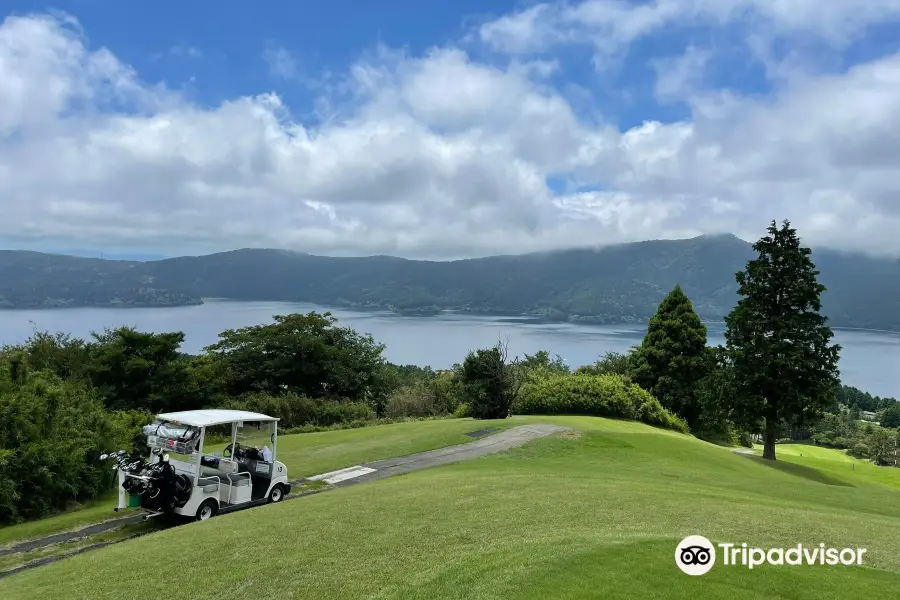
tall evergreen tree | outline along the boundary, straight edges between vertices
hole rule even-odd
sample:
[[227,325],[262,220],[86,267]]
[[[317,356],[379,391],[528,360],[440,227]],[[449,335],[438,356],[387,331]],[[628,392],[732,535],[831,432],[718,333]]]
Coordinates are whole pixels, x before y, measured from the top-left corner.
[[741,299],[726,319],[726,343],[734,371],[736,412],[746,426],[762,430],[764,434],[764,458],[775,460],[775,439],[781,425],[804,425],[819,417],[831,404],[838,379],[839,346],[830,344],[833,333],[822,315],[820,297],[826,288],[817,281],[818,272],[810,257],[810,250],[802,246],[795,230],[787,220],[779,228],[773,220],[768,229],[768,234],[753,245],[758,257],[748,262],[745,270],[736,274]]
[[647,333],[634,358],[635,364],[633,380],[656,397],[665,407],[685,419],[692,430],[696,430],[701,418],[700,404],[697,397],[698,383],[708,373],[710,362],[706,347],[707,339],[707,329],[695,311],[691,302],[680,287],[676,287],[661,303],[656,313],[649,323]]

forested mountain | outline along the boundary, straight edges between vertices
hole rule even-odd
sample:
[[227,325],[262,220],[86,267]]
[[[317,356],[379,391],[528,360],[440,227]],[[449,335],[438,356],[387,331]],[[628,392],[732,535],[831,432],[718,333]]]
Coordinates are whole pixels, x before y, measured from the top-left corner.
[[[444,262],[418,261],[382,256],[355,258],[322,257],[282,250],[246,249],[195,257],[184,257],[148,262],[103,260],[17,251],[0,251],[0,306],[11,308],[67,306],[164,306],[199,303],[203,297],[307,302],[346,307],[388,309],[411,314],[431,314],[445,309],[489,314],[542,316],[548,319],[605,323],[647,321],[670,290],[679,283],[703,319],[720,320],[736,302],[735,274],[754,255],[750,244],[729,235],[621,244],[597,249],[580,249],[512,256],[500,256]],[[900,330],[900,261],[840,253],[822,249],[812,254],[828,290],[823,301],[834,326]]]

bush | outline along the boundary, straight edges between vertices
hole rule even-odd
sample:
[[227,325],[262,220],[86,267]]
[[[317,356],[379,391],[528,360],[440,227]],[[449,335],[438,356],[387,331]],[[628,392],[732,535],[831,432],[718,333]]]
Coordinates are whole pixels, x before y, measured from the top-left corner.
[[470,409],[468,403],[461,403],[456,408],[453,413],[453,418],[466,418],[470,416]]
[[855,458],[869,458],[870,454],[870,448],[864,443],[858,441],[851,449],[847,450],[847,454]]
[[743,430],[738,437],[738,445],[748,448],[753,448],[753,440],[751,434]]
[[53,372],[46,370],[28,374],[18,387],[0,394],[0,524],[42,517],[67,507],[74,502],[81,502],[95,498],[111,486],[113,477],[108,465],[98,461],[101,453],[121,449],[130,449],[135,442],[140,426],[146,424],[146,415],[133,413],[110,413],[104,410],[102,402],[93,391],[75,383],[63,381]]
[[628,382],[619,375],[597,375],[582,373],[573,375],[556,375],[530,381],[523,385],[512,408],[513,414],[577,414],[634,420],[682,432],[688,432],[684,421],[669,412],[647,392],[636,385]]
[[447,412],[444,407],[439,405],[432,386],[425,382],[417,382],[402,387],[392,393],[385,406],[385,414],[387,418],[436,416]]
[[499,342],[495,347],[470,352],[464,361],[460,372],[461,388],[469,403],[471,416],[477,419],[503,419],[509,416],[511,406],[518,392],[520,380],[517,376],[517,368],[507,362],[507,348]]
[[320,426],[329,426],[356,421],[372,421],[375,417],[374,411],[368,404],[360,402],[315,399],[290,392],[275,396],[263,393],[248,394],[225,403],[225,408],[257,412],[280,418],[279,428],[284,429],[302,427],[307,425]]

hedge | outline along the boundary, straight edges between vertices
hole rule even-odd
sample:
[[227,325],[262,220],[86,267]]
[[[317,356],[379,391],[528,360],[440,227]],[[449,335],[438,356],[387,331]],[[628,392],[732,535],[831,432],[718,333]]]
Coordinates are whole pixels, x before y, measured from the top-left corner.
[[524,383],[513,406],[512,414],[542,414],[546,415],[561,414],[598,416],[639,421],[652,425],[687,433],[688,429],[685,422],[665,409],[654,397],[637,385],[629,382],[618,375],[599,375],[582,373],[573,375],[561,374],[538,378]]

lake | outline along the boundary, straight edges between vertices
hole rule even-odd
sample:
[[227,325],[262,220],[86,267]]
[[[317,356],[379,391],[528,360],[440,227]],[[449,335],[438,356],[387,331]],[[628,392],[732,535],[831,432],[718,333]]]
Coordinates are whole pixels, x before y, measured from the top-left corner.
[[[530,322],[526,319],[450,314],[431,317],[408,317],[382,312],[361,312],[302,303],[207,300],[204,305],[166,308],[82,308],[27,310],[0,310],[0,344],[19,343],[28,338],[34,329],[65,332],[80,338],[107,327],[132,326],[143,331],[162,332],[181,331],[185,333],[184,351],[194,353],[217,340],[217,334],[226,329],[268,323],[275,314],[330,310],[339,320],[339,324],[370,334],[378,341],[386,345],[385,356],[394,363],[446,368],[463,359],[469,350],[491,346],[501,338],[508,340],[511,352],[519,355],[544,349],[561,356],[572,366],[588,364],[607,351],[624,351],[641,341],[647,327],[636,325],[592,325]],[[836,342],[842,345],[841,374],[842,382],[881,396],[900,397],[900,333],[851,330],[835,330]],[[723,325],[709,324],[709,341],[711,345],[724,344]]]

